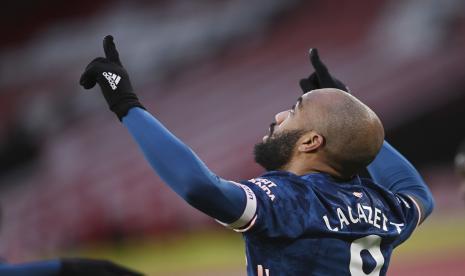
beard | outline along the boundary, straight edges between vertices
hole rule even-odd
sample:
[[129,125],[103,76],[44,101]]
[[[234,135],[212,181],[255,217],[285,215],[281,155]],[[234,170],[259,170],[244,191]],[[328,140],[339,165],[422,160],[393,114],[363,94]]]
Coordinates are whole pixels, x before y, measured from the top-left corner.
[[283,132],[269,138],[262,142],[258,143],[254,146],[254,152],[255,162],[260,165],[268,171],[278,170],[285,166],[291,159],[295,146],[300,137],[304,134],[304,130],[293,130],[291,131]]

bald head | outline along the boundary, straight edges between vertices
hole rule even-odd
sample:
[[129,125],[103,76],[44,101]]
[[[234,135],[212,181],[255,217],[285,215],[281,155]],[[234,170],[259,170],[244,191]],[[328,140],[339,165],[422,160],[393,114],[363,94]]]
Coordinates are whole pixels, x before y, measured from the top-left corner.
[[313,130],[324,137],[324,143],[319,152],[324,160],[335,170],[344,176],[351,176],[368,165],[375,157],[380,149],[384,139],[384,130],[382,124],[376,114],[367,106],[353,96],[343,91],[331,88],[323,89],[313,90],[303,95],[302,100],[302,109],[306,118],[303,123],[303,127],[308,130]]

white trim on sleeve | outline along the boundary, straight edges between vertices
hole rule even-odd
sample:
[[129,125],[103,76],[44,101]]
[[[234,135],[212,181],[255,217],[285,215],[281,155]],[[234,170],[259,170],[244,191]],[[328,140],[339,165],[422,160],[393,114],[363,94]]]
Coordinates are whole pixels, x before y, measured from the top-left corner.
[[231,181],[229,182],[240,187],[243,189],[246,195],[246,205],[244,209],[243,213],[240,218],[233,222],[228,224],[217,220],[216,221],[222,225],[226,227],[234,230],[238,232],[244,232],[250,229],[254,224],[256,219],[257,203],[256,197],[253,191],[247,186],[236,182]]
[[407,197],[411,199],[415,206],[418,212],[418,221],[416,226],[417,228],[420,223],[422,218],[422,213],[418,203],[417,202],[412,196],[408,195],[406,195]]

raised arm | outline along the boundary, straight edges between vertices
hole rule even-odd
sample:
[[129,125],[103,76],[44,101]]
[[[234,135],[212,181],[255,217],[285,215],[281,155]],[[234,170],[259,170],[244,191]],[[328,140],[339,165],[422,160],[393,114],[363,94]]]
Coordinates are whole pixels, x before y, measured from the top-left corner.
[[408,160],[403,156],[387,142],[385,141],[379,153],[373,162],[367,167],[368,171],[375,182],[385,187],[394,193],[398,193],[406,195],[412,198],[417,203],[420,213],[420,223],[431,213],[434,207],[434,201],[431,192],[418,172]]
[[128,75],[121,62],[112,37],[108,36],[104,38],[103,46],[106,57],[95,58],[87,67],[80,80],[80,84],[86,89],[91,89],[97,82],[110,108],[124,124],[140,147],[150,164],[168,186],[172,188],[176,193],[194,207],[233,228],[240,228],[247,225],[252,219],[255,213],[256,205],[254,196],[248,187],[222,179],[211,172],[199,158],[194,154],[192,150],[170,132],[156,119],[144,109],[133,91]]
[[[410,197],[415,201],[418,206],[420,213],[420,223],[432,212],[434,205],[433,197],[429,189],[416,169],[412,166],[408,160],[404,157],[390,145],[384,141],[382,148],[374,161],[368,166],[368,170],[375,182],[385,187],[395,193],[400,193]],[[310,63],[315,71],[307,78],[301,79],[299,83],[303,93],[316,89],[323,88],[337,88],[345,91],[349,93],[350,91],[346,85],[331,75],[325,64],[321,60],[316,49],[310,49],[309,53]]]
[[123,119],[124,124],[138,144],[148,161],[161,178],[167,184],[181,197],[194,207],[210,216],[227,223],[238,221],[235,228],[243,226],[247,223],[247,213],[242,220],[237,221],[243,214],[247,203],[246,195],[244,191],[247,187],[225,180],[217,176],[207,168],[203,162],[198,158],[192,150],[170,132],[156,119],[151,114],[144,110],[136,107],[131,109]]

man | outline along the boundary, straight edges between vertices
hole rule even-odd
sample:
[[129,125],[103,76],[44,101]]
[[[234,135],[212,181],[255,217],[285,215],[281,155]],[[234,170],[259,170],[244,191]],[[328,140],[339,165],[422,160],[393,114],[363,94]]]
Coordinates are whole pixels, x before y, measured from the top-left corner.
[[[247,266],[247,275],[385,275],[393,248],[407,239],[416,227],[431,213],[433,206],[432,196],[418,173],[409,162],[383,140],[384,134],[382,125],[375,113],[353,96],[336,88],[348,90],[341,82],[333,78],[319,58],[316,50],[310,51],[311,60],[316,72],[300,83],[303,90],[316,89],[304,94],[291,109],[277,114],[268,134],[255,147],[255,160],[268,171],[260,177],[238,183],[220,178],[210,171],[193,151],[172,134],[143,107],[134,93],[126,71],[122,65],[112,37],[106,36],[103,43],[105,56],[94,59],[86,68],[79,82],[86,90],[98,83],[110,108],[128,129],[150,163],[167,185],[192,206],[214,218],[222,224],[242,233],[246,244]],[[368,169],[375,182],[357,177],[357,172],[370,164]]]
[[455,168],[458,174],[461,179],[459,190],[461,198],[465,201],[465,141],[463,141],[459,147],[459,148],[455,157]]

